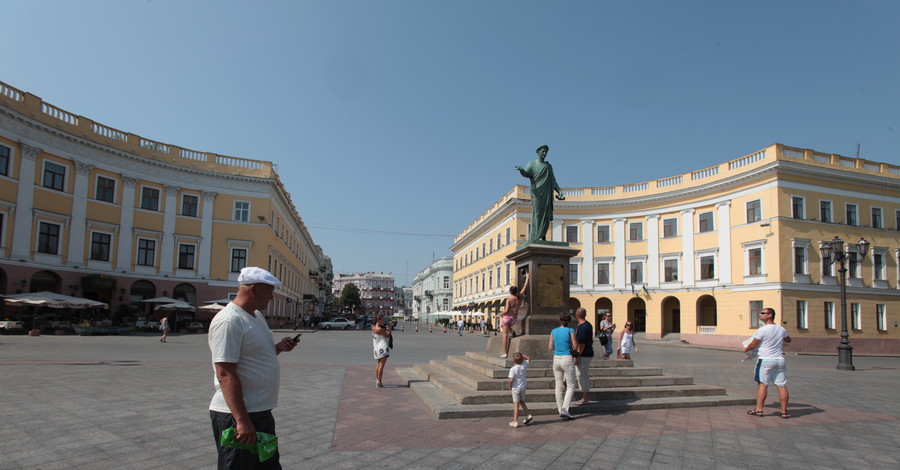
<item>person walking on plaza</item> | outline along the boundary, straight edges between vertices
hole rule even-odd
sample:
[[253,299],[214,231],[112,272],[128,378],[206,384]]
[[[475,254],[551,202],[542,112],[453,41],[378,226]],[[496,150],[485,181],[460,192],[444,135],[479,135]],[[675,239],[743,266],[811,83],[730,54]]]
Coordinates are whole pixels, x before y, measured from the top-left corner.
[[516,285],[509,288],[509,296],[504,310],[501,315],[501,320],[500,327],[502,335],[503,349],[503,354],[499,357],[504,358],[508,357],[509,341],[509,335],[513,327],[517,321],[518,313],[524,296],[527,290],[530,278],[530,274],[527,273],[521,292]]
[[625,326],[619,337],[619,348],[617,354],[617,358],[622,359],[631,359],[632,352],[638,352],[638,349],[634,340],[633,322],[626,322]]
[[560,327],[556,328],[551,331],[548,349],[554,352],[552,365],[555,381],[555,392],[557,407],[560,417],[566,419],[574,419],[570,414],[569,409],[574,392],[575,376],[575,360],[572,354],[572,350],[577,348],[577,343],[573,329],[568,327],[572,315],[563,311],[559,316]]
[[513,361],[515,365],[510,369],[509,376],[509,388],[511,391],[514,408],[514,421],[509,423],[509,426],[516,428],[520,426],[519,419],[519,408],[521,407],[527,417],[520,425],[528,425],[533,419],[525,402],[525,397],[527,382],[527,368],[530,363],[530,357],[517,351],[513,356]]
[[579,357],[575,369],[577,382],[582,393],[581,399],[575,405],[585,405],[589,403],[589,395],[591,383],[590,374],[590,365],[594,355],[592,344],[593,342],[593,330],[592,326],[586,319],[586,310],[583,308],[577,308],[575,315],[577,325],[575,335]]
[[457,323],[458,333],[459,336],[462,336],[463,330],[465,326],[465,324],[464,320],[460,319]]
[[217,449],[219,469],[281,469],[277,448],[272,457],[262,463],[258,454],[221,444],[220,439],[224,430],[236,428],[235,443],[251,446],[257,444],[257,432],[275,435],[275,422],[272,413],[278,402],[280,370],[277,355],[294,349],[298,342],[288,336],[276,343],[263,315],[259,310],[265,308],[273,297],[274,288],[282,283],[267,271],[257,267],[244,267],[238,277],[239,288],[236,297],[213,318],[209,328],[208,341],[215,373],[215,392],[209,406],[212,427]]
[[603,319],[600,323],[598,328],[599,332],[598,336],[601,344],[604,348],[604,358],[608,358],[613,352],[613,336],[616,326],[616,324],[612,322],[612,317],[611,313],[605,313]]
[[763,409],[767,395],[768,385],[771,381],[778,388],[780,407],[780,411],[774,414],[784,419],[791,417],[787,410],[789,394],[786,384],[786,365],[783,350],[784,343],[791,343],[791,338],[783,327],[775,323],[775,310],[771,308],[765,308],[758,313],[765,324],[753,335],[751,342],[742,349],[745,353],[759,347],[757,363],[754,374],[754,380],[758,383],[756,409],[748,411],[748,415],[763,416]]
[[167,315],[164,314],[161,320],[161,323],[159,328],[163,333],[161,339],[160,337],[160,342],[167,343],[167,337],[169,333],[170,329]]
[[384,388],[382,379],[385,366],[389,356],[390,352],[391,339],[390,322],[385,322],[383,314],[375,314],[374,321],[372,328],[373,346],[374,359],[377,361],[375,373],[376,377],[376,388]]

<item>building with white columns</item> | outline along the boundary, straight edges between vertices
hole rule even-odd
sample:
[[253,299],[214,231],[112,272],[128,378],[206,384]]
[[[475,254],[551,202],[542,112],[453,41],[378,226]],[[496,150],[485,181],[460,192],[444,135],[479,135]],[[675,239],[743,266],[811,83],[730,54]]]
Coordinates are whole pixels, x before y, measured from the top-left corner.
[[[654,181],[610,187],[564,188],[565,201],[555,201],[554,217],[546,239],[567,242],[581,252],[572,258],[568,274],[571,296],[565,309],[586,308],[594,325],[602,313],[611,312],[620,328],[628,319],[649,338],[673,337],[696,344],[736,347],[757,328],[757,312],[764,307],[775,307],[778,319],[793,336],[792,350],[835,351],[840,331],[840,301],[836,267],[822,262],[818,243],[838,237],[851,244],[863,237],[872,244],[864,261],[852,261],[846,288],[852,346],[860,352],[900,353],[900,230],[900,166],[774,144],[754,153],[710,167]],[[529,187],[519,185],[495,203],[454,239],[453,306],[457,309],[476,310],[494,315],[500,311],[516,266],[506,258],[526,237],[531,215]]]
[[226,299],[237,291],[237,275],[244,265],[267,268],[282,281],[266,315],[288,322],[308,309],[315,310],[330,291],[330,273],[318,274],[331,263],[310,236],[271,162],[201,152],[143,138],[56,107],[31,94],[0,82],[0,293],[51,291],[109,302],[111,311],[137,315],[154,313],[139,300],[162,296],[180,299],[197,306],[208,300]]

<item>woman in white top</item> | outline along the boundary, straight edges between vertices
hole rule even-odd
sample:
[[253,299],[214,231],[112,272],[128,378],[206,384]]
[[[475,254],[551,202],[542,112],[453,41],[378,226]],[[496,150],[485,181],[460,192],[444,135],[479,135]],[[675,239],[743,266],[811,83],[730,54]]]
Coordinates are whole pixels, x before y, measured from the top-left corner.
[[630,354],[633,352],[638,352],[633,336],[633,325],[630,321],[625,324],[624,330],[620,333],[619,340],[619,355],[625,359],[631,359]]
[[170,329],[168,320],[167,315],[164,315],[161,322],[159,329],[163,332],[160,342],[167,343],[167,337],[169,333]]
[[389,323],[383,325],[383,315],[376,315],[372,326],[373,348],[374,358],[377,362],[375,374],[376,374],[376,387],[380,388],[384,387],[382,380],[383,373],[385,365],[389,356],[389,342],[391,335]]

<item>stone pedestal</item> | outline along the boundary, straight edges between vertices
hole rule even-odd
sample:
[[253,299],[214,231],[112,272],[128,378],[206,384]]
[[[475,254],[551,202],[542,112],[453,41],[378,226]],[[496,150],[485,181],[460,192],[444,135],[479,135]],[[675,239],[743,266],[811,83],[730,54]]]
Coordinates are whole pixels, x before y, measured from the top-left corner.
[[[513,328],[519,336],[510,339],[510,353],[521,352],[530,356],[534,359],[551,359],[553,354],[547,348],[550,331],[559,326],[558,314],[568,310],[569,292],[568,271],[570,258],[578,253],[578,249],[569,248],[568,243],[543,241],[524,244],[507,257],[516,263],[516,285],[523,286],[526,274],[530,273],[531,279],[524,296],[524,301],[527,307],[524,314],[520,311],[517,324]],[[502,353],[502,335],[489,339],[486,353],[498,355]]]

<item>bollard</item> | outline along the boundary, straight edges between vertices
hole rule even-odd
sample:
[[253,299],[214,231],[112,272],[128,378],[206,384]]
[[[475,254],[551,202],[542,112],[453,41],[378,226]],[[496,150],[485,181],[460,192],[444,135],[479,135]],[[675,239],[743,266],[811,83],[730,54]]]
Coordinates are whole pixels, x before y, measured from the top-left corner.
[[432,333],[433,331],[433,327],[431,326],[429,326],[429,333]]

